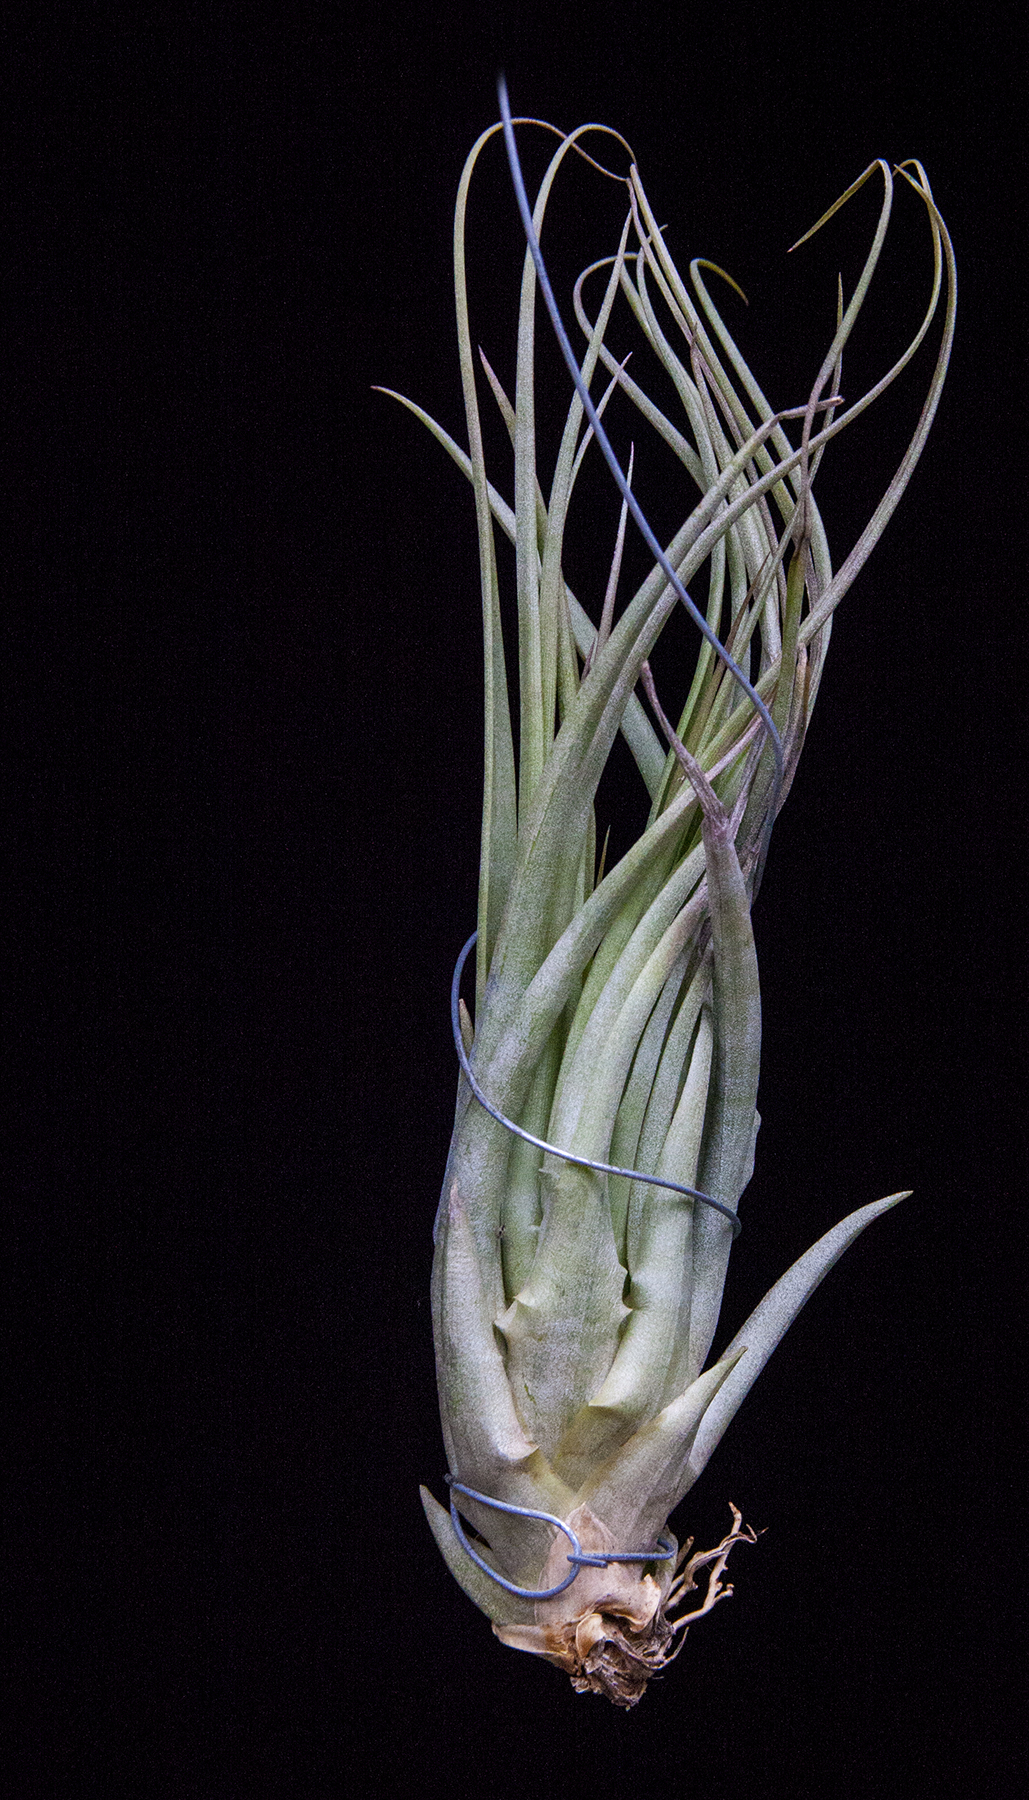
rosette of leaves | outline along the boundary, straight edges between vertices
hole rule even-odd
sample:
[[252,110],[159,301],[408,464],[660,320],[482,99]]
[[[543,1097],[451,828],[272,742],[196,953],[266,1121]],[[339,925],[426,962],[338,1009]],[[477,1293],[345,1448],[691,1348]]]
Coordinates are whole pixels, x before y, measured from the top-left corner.
[[[749,1532],[735,1508],[733,1529],[713,1551],[692,1556],[668,1534],[667,1519],[699,1476],[758,1373],[814,1288],[859,1233],[903,1195],[873,1201],[834,1226],[784,1274],[709,1367],[740,1198],[754,1168],[761,1018],[751,910],[772,820],[790,788],[819,689],[835,610],[883,531],[926,440],[947,369],[956,295],[952,248],[921,165],[873,163],[819,221],[819,226],[873,177],[884,184],[878,225],[853,296],[838,301],[836,330],[803,403],[775,412],[731,337],[707,284],[713,265],[694,260],[687,282],[673,263],[625,140],[594,125],[560,134],[528,222],[513,394],[474,351],[466,291],[465,228],[470,181],[495,125],[475,143],[461,178],[455,216],[455,302],[469,448],[405,399],[470,480],[478,525],[485,660],[485,756],[474,1017],[460,1005],[465,1063],[437,1221],[432,1293],[441,1414],[452,1486],[450,1511],[422,1489],[428,1521],[451,1572],[506,1644],[547,1657],[584,1689],[629,1706],[682,1642],[686,1626],[726,1595],[725,1557]],[[678,459],[686,517],[635,594],[618,595],[629,486],[626,477],[606,592],[577,595],[564,574],[563,542],[581,468],[616,388]],[[544,471],[536,447],[535,337],[547,198],[567,158],[604,135],[625,157],[627,212],[618,246],[582,274],[572,296],[583,343],[556,462]],[[835,568],[813,492],[824,452],[909,364],[942,304],[945,322],[925,404],[908,448],[859,539]],[[855,402],[840,397],[842,354],[870,287],[890,220],[896,174],[924,203],[933,265],[922,324],[896,363]],[[627,741],[650,806],[645,830],[610,869],[599,854],[593,803],[617,733]],[[685,602],[706,630],[675,697],[657,695],[647,661],[671,614]],[[498,530],[514,544],[518,714],[511,708],[496,551]],[[499,408],[514,451],[513,498],[486,472],[479,389]],[[636,340],[663,366],[678,404],[661,410],[627,366]],[[699,1570],[707,1569],[706,1594],[690,1609]],[[587,1560],[573,1563],[562,1522]]]

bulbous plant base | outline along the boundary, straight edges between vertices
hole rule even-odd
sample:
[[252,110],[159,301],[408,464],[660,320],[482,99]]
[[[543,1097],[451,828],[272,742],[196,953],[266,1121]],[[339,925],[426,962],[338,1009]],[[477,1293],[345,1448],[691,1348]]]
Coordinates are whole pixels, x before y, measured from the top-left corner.
[[[715,1549],[690,1555],[692,1538],[681,1547],[671,1577],[664,1587],[648,1573],[641,1576],[628,1564],[612,1564],[605,1568],[584,1567],[575,1583],[554,1599],[537,1603],[536,1625],[494,1625],[494,1632],[506,1645],[542,1656],[569,1675],[576,1692],[602,1694],[619,1707],[630,1708],[640,1701],[648,1681],[680,1652],[688,1626],[734,1592],[732,1584],[722,1581],[728,1556],[737,1542],[756,1543],[758,1533],[743,1524],[741,1512],[732,1504],[733,1528]],[[587,1507],[579,1507],[569,1520],[585,1550],[600,1554],[611,1547],[610,1533]],[[695,1574],[708,1567],[707,1591],[700,1607],[675,1619],[670,1614],[697,1585]],[[548,1560],[544,1581],[560,1580],[564,1552],[558,1542]]]

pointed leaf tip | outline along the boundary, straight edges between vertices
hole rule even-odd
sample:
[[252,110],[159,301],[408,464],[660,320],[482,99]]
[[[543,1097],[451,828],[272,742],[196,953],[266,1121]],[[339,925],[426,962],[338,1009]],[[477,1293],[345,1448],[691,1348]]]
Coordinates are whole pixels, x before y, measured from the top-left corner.
[[865,1227],[909,1195],[910,1189],[890,1195],[855,1211],[827,1233],[794,1264],[769,1291],[731,1342],[722,1360],[746,1349],[712,1400],[701,1422],[689,1460],[691,1484],[699,1476],[739,1407],[779,1342],[826,1274]]

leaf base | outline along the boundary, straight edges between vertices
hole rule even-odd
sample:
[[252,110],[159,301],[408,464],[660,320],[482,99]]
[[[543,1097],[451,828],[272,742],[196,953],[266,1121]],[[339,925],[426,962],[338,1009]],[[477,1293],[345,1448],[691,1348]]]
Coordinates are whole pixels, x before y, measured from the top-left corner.
[[[650,1679],[668,1664],[680,1651],[689,1625],[733,1593],[732,1585],[722,1580],[728,1556],[738,1542],[756,1543],[758,1534],[743,1523],[740,1511],[732,1505],[733,1528],[714,1549],[689,1556],[692,1538],[680,1550],[675,1577],[665,1593],[651,1575],[630,1575],[628,1564],[594,1572],[607,1577],[608,1587],[619,1591],[597,1592],[583,1604],[580,1593],[574,1616],[552,1616],[570,1612],[572,1589],[552,1601],[538,1604],[536,1625],[494,1625],[495,1634],[508,1646],[542,1656],[569,1675],[575,1691],[598,1693],[625,1710],[639,1703]],[[688,1593],[696,1589],[695,1573],[708,1567],[707,1591],[700,1606],[674,1619],[671,1614]]]

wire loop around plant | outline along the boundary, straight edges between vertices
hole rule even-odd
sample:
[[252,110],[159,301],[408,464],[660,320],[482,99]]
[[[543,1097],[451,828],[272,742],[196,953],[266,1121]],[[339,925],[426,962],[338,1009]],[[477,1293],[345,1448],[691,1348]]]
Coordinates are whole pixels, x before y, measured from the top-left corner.
[[[538,1600],[553,1598],[567,1589],[577,1577],[581,1567],[605,1567],[612,1563],[645,1563],[669,1560],[676,1555],[676,1545],[659,1533],[657,1537],[658,1549],[639,1552],[592,1553],[583,1551],[578,1537],[569,1525],[553,1514],[498,1501],[460,1483],[448,1472],[444,1478],[451,1491],[450,1514],[457,1539],[477,1567],[507,1591],[520,1598]],[[552,1524],[568,1538],[573,1547],[567,1559],[573,1566],[567,1577],[551,1589],[535,1590],[520,1587],[499,1574],[475,1550],[468,1540],[461,1523],[454,1495],[456,1491],[495,1510]]]
[[535,1136],[507,1117],[492,1104],[479,1085],[471,1068],[461,1034],[459,1002],[461,976],[468,957],[477,940],[478,932],[473,932],[465,944],[456,962],[451,987],[451,1023],[455,1047],[461,1068],[475,1098],[487,1113],[510,1132],[539,1149],[577,1166],[665,1188],[702,1202],[725,1216],[732,1226],[734,1240],[740,1233],[741,1223],[736,1213],[727,1205],[702,1191],[684,1184],[636,1170],[611,1165],[572,1153]]

